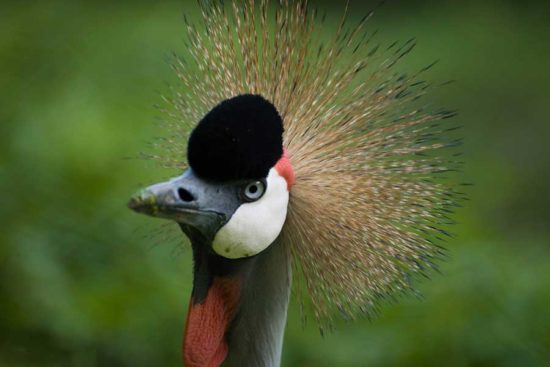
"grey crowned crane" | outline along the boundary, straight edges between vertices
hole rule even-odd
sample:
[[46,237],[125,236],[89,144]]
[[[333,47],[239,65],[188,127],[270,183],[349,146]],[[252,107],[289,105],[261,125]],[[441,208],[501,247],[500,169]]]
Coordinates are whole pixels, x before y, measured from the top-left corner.
[[421,100],[431,87],[419,78],[426,69],[408,75],[394,71],[398,61],[414,47],[414,40],[384,48],[373,45],[372,34],[364,30],[369,15],[351,27],[345,17],[327,42],[318,29],[325,22],[302,1],[281,1],[272,9],[266,0],[227,3],[202,2],[203,20],[198,24],[187,24],[189,58],[177,61],[176,71],[182,82],[170,103],[174,106],[166,154],[152,157],[184,173],[174,179],[148,187],[132,198],[128,206],[138,212],[177,222],[193,247],[194,281],[184,335],[183,356],[187,367],[208,367],[279,366],[292,281],[303,286],[296,292],[321,325],[327,325],[335,314],[348,318],[374,314],[381,302],[412,291],[412,279],[432,269],[444,251],[437,244],[444,223],[461,195],[441,174],[457,167],[454,156],[441,149],[456,144],[446,137],[448,112],[425,109]]

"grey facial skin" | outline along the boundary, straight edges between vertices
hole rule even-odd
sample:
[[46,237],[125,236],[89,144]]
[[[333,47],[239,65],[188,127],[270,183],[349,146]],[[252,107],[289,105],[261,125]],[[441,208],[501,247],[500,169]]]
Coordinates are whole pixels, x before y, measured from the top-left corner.
[[184,231],[187,226],[200,233],[207,242],[211,242],[219,229],[228,222],[233,214],[242,203],[240,195],[243,185],[239,183],[229,184],[219,184],[205,181],[196,176],[192,170],[187,170],[184,174],[171,180],[148,187],[130,199],[128,204],[129,208],[137,212],[155,217],[173,220],[181,224]]

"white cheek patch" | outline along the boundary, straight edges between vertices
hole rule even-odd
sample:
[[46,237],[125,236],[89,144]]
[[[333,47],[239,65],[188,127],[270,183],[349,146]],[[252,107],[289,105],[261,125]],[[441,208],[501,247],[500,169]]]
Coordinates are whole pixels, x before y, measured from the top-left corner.
[[229,222],[222,227],[215,236],[213,243],[213,249],[219,255],[231,259],[235,259],[253,256],[261,252],[274,242],[280,233],[286,219],[289,197],[286,180],[278,174],[275,169],[271,169],[267,178],[267,189],[262,198],[255,202],[242,204],[235,212]]

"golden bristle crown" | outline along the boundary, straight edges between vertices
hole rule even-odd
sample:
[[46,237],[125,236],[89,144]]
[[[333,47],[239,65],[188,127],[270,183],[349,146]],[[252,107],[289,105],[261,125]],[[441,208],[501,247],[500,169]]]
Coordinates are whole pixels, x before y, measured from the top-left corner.
[[375,312],[380,302],[411,291],[411,280],[433,268],[444,252],[437,244],[449,220],[448,216],[462,198],[452,180],[446,179],[445,173],[458,169],[455,154],[447,148],[458,144],[446,136],[453,127],[446,125],[453,112],[429,110],[423,106],[422,97],[429,92],[431,85],[419,79],[428,67],[410,75],[395,71],[398,61],[413,49],[415,42],[395,43],[383,48],[374,44],[373,34],[365,28],[371,12],[355,25],[350,25],[346,12],[338,26],[330,30],[330,40],[322,35],[328,25],[305,1],[283,0],[270,4],[268,0],[231,1],[230,3],[201,1],[202,19],[196,24],[187,22],[188,55],[177,60],[175,69],[181,82],[168,102],[175,107],[171,113],[170,137],[166,138],[164,154],[152,156],[165,166],[183,169],[187,138],[194,125],[213,107],[222,101],[241,94],[260,94],[274,104],[284,120],[284,144],[295,170],[296,181],[291,193],[288,216],[280,238],[293,256],[296,284],[319,322],[324,324],[337,314],[349,318]]

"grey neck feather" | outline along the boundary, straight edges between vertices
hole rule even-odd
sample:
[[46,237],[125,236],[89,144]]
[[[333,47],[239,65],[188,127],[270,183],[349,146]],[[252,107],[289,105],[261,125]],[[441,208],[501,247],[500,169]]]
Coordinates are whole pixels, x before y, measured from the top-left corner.
[[291,282],[291,271],[290,256],[287,248],[276,240],[266,251],[257,256],[242,288],[241,304],[237,318],[233,322],[228,339],[229,353],[222,367],[280,367],[284,332],[286,324]]

